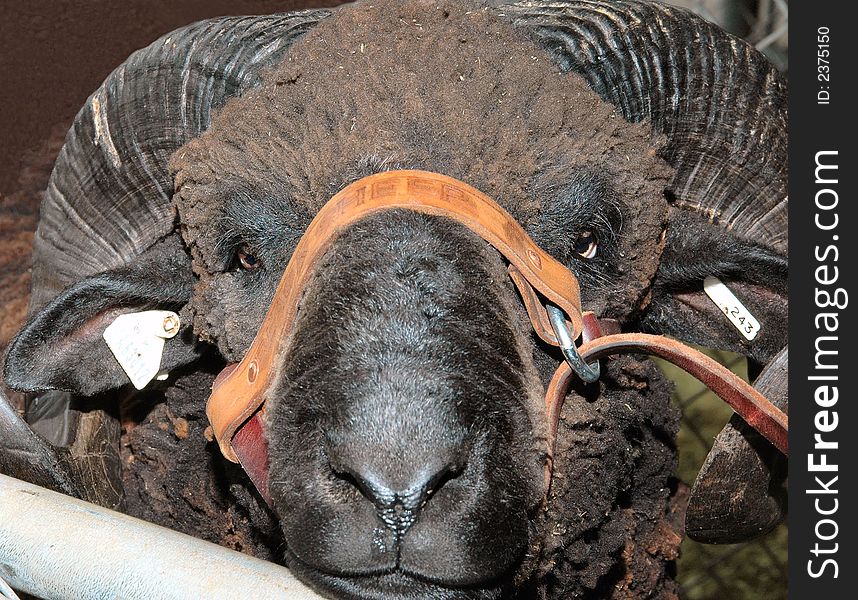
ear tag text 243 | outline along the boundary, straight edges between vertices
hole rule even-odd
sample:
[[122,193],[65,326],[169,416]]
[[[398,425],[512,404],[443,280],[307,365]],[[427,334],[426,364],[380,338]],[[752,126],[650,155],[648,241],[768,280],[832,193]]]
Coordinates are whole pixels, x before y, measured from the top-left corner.
[[154,310],[120,315],[104,330],[103,337],[113,354],[128,376],[135,388],[142,389],[159,374],[165,340],[175,337],[180,327],[180,318],[175,312]]
[[759,322],[723,282],[713,276],[709,276],[704,279],[704,291],[715,304],[720,308],[722,312],[747,340],[752,341],[760,331],[761,327]]

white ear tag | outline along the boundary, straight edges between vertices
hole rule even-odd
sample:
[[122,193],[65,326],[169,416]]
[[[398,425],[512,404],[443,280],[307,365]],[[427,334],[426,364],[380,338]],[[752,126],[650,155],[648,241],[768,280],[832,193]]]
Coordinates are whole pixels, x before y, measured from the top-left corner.
[[730,321],[747,340],[751,341],[756,337],[761,328],[760,324],[749,311],[729,289],[724,283],[714,276],[709,276],[704,279],[704,290],[707,295],[721,310]]
[[165,340],[174,337],[180,329],[180,319],[176,313],[169,311],[147,311],[120,315],[104,331],[103,338],[137,390],[144,388],[149,382],[159,374]]

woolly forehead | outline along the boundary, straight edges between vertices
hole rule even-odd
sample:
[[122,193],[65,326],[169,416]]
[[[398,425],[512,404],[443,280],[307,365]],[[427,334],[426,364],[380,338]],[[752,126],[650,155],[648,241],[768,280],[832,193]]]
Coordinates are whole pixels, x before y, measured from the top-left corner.
[[[422,168],[459,178],[492,196],[526,227],[537,228],[545,207],[554,205],[579,173],[599,173],[618,204],[623,205],[623,222],[635,221],[632,243],[648,247],[640,255],[658,258],[658,238],[667,213],[662,193],[669,176],[668,167],[655,156],[653,136],[647,124],[629,124],[575,75],[560,73],[543,51],[503,20],[484,9],[467,10],[458,2],[378,2],[344,9],[324,21],[291,48],[284,62],[267,74],[261,86],[227,104],[213,120],[210,130],[178,151],[171,162],[178,191],[176,197],[187,240],[202,270],[217,272],[215,240],[208,239],[226,203],[274,200],[296,216],[295,228],[300,233],[318,209],[337,191],[360,176],[391,168]],[[654,272],[655,264],[642,265],[642,285]]]

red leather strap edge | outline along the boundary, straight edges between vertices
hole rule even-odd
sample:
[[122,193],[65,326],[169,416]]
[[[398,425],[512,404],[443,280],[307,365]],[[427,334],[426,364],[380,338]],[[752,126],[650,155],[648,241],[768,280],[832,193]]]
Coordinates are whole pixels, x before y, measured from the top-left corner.
[[237,430],[232,440],[232,448],[242,467],[262,497],[268,505],[272,505],[269,488],[269,462],[268,443],[264,423],[264,411],[257,412],[241,426]]

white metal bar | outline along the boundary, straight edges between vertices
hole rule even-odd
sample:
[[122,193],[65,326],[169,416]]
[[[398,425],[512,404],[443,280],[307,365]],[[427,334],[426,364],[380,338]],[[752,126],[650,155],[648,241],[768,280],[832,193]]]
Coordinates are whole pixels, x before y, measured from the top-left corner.
[[206,598],[256,598],[294,600],[317,600],[322,598],[300,582],[285,568],[119,513],[5,476],[0,474],[0,576],[16,589],[49,600],[150,600],[154,599],[183,600]]
[[20,600],[20,599],[11,587],[0,577],[0,599],[5,600]]

